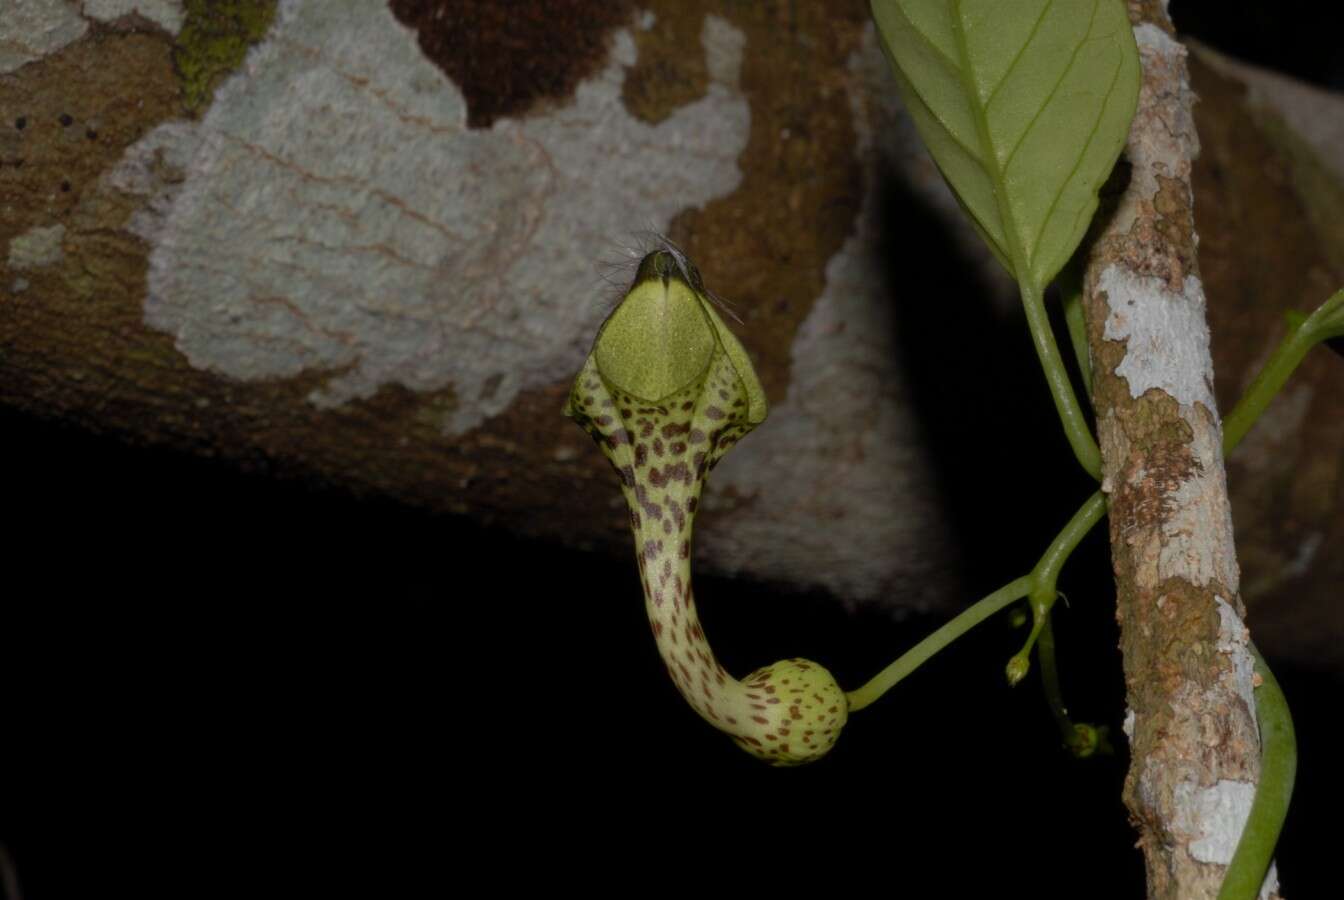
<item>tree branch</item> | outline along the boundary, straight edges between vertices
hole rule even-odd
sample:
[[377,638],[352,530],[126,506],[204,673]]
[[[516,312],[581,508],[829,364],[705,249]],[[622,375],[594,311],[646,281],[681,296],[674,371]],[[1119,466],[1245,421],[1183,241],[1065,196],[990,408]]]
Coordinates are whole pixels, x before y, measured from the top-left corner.
[[[1131,176],[1088,259],[1084,296],[1105,490],[1110,499],[1110,528],[1129,707],[1126,724],[1133,758],[1124,793],[1146,858],[1149,898],[1215,898],[1250,808],[1259,774],[1259,744],[1253,701],[1253,660],[1248,648],[1221,447],[1221,426],[1214,400],[1203,287],[1198,272],[1192,210],[1191,163],[1198,151],[1183,47],[1176,41],[1163,3],[1129,3],[1143,62],[1143,88],[1125,156]],[[1269,896],[1277,896],[1275,875],[1271,869]]]

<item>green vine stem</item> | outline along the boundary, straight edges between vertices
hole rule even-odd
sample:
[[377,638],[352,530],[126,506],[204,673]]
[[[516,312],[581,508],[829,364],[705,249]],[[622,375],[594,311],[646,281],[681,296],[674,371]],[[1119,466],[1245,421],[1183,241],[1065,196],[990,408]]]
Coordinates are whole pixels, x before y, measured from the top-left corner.
[[[1057,592],[1055,587],[1061,568],[1077,544],[1103,516],[1106,506],[1104,495],[1099,490],[1089,497],[1052,542],[1030,573],[1010,582],[979,601],[945,624],[875,676],[860,688],[847,694],[851,713],[870,705],[926,661],[974,626],[1020,599],[1029,598],[1034,618],[1033,634],[1023,652],[1013,659],[1024,658],[1039,633],[1042,608],[1047,616]],[[1017,680],[1026,674],[1026,666],[1022,665]]]
[[1260,683],[1256,688],[1256,709],[1261,741],[1261,767],[1260,778],[1248,818],[1219,892],[1217,900],[1251,900],[1259,896],[1289,807],[1296,774],[1296,738],[1292,720],[1285,696],[1264,659],[1252,642],[1250,646]]
[[[1295,734],[1288,704],[1266,661],[1252,643],[1255,671],[1261,682],[1256,689],[1256,712],[1261,738],[1261,772],[1251,809],[1219,893],[1218,900],[1253,900],[1258,897],[1290,805],[1297,764]],[[1305,318],[1293,312],[1289,317],[1289,331],[1224,422],[1223,448],[1226,456],[1237,446],[1314,345],[1344,335],[1344,290],[1339,290]]]
[[1037,644],[1037,651],[1043,691],[1062,740],[1067,745],[1073,737],[1074,726],[1064,703],[1055,657],[1055,645],[1051,616],[1047,618],[1041,630]]
[[1064,316],[1075,358],[1077,362],[1085,390],[1090,400],[1092,389],[1091,356],[1087,341],[1083,304],[1083,294],[1082,277],[1079,265],[1076,260],[1070,262],[1061,272],[1057,282],[1061,295]]
[[885,668],[860,688],[846,694],[851,713],[869,706],[916,669],[973,627],[998,612],[1028,595],[1032,585],[1030,576],[1023,576],[1005,585],[961,612]]
[[1101,461],[1099,448],[1077,399],[1054,337],[1040,289],[1024,281],[1019,283],[1022,302],[1035,347],[1066,437],[1079,463],[1088,474],[1098,481],[1101,477]]
[[1036,647],[1043,691],[1057,726],[1064,746],[1077,758],[1087,758],[1099,752],[1108,754],[1113,752],[1106,727],[1072,720],[1065,705],[1055,657],[1055,645],[1051,617],[1047,617],[1038,639]]
[[1239,443],[1278,393],[1311,348],[1317,344],[1329,339],[1344,336],[1344,290],[1339,290],[1308,316],[1292,313],[1289,318],[1289,330],[1268,361],[1254,379],[1237,405],[1223,420],[1224,450],[1228,452]]
[[1030,653],[1050,614],[1057,595],[1056,585],[1059,575],[1072,552],[1091,529],[1105,514],[1108,503],[1100,490],[1089,497],[1057,536],[1032,570],[1033,585],[1029,597],[1033,618],[1033,627],[1022,649],[1010,659],[1005,671],[1010,683],[1015,684],[1025,677],[1029,668]]

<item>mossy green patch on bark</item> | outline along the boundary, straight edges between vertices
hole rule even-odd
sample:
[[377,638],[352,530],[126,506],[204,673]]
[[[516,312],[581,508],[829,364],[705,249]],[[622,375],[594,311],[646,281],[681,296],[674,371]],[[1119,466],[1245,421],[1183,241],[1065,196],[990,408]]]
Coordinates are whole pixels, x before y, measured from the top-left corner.
[[189,112],[196,114],[208,106],[217,85],[241,63],[248,48],[263,37],[274,19],[277,0],[185,0],[186,18],[174,51],[174,61],[183,83],[183,103]]

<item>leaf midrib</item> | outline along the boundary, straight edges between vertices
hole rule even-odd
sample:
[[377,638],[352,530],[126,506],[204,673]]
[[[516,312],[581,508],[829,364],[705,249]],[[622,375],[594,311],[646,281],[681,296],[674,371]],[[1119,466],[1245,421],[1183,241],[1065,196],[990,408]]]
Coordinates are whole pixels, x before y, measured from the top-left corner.
[[[895,2],[890,6],[905,22],[911,31],[924,45],[935,59],[955,78],[964,83],[962,68],[919,28],[900,2]],[[979,161],[979,153],[975,147],[968,146],[944,120],[938,108],[925,97],[908,77],[902,76],[914,94],[919,97],[924,106],[939,123],[950,140],[965,152],[971,159]]]
[[[905,16],[914,31],[957,75],[967,98],[980,142],[979,161],[990,181],[1005,242],[1019,283],[1038,293],[1045,287],[1038,281],[1023,242],[1023,236],[1008,201],[1004,172],[1075,65],[1082,48],[1091,42],[1085,38],[1076,45],[1068,62],[1008,154],[1002,167],[998,163],[990,135],[987,114],[992,99],[1007,80],[1028,46],[1034,38],[1054,2],[1049,0],[988,98],[982,104],[974,82],[961,7],[961,0],[952,0],[951,23],[960,60],[947,60],[939,49]],[[1084,158],[1103,116],[1106,102],[1099,114],[1073,168],[1055,193],[1042,224],[1042,233],[1071,178]],[[1091,35],[1101,0],[1093,0],[1093,7],[1085,35]]]
[[953,0],[951,22],[955,43],[960,57],[958,71],[964,93],[968,100],[981,146],[980,161],[990,181],[1003,235],[1013,266],[1015,275],[1020,284],[1024,284],[1024,278],[1030,274],[1016,221],[1007,202],[1005,184],[993,152],[993,145],[990,139],[986,112],[988,104],[981,104],[975,87],[960,0]]

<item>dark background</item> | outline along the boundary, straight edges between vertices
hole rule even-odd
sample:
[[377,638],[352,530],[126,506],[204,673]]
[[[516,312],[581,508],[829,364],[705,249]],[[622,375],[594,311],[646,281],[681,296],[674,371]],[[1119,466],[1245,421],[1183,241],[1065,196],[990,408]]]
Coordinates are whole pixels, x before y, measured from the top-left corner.
[[[854,894],[871,883],[886,895],[1141,896],[1143,869],[1119,796],[1127,761],[1118,727],[1124,704],[1105,539],[1100,530],[1081,547],[1061,583],[1071,602],[1056,618],[1065,688],[1075,716],[1111,726],[1120,755],[1076,762],[1062,751],[1035,677],[1009,690],[1001,668],[1023,638],[1002,616],[983,625],[850,723],[831,756],[802,770],[768,770],[701,723],[675,693],[648,637],[633,559],[595,557],[314,485],[268,479],[264,460],[249,473],[2,411],[5,597],[0,606],[0,839],[14,857],[29,900],[132,894],[272,893],[437,896],[481,879],[492,890],[796,889],[808,883]],[[737,674],[793,654],[823,661],[845,687],[855,687],[942,621],[849,613],[829,599],[702,577],[696,589],[707,631],[726,666]],[[947,453],[943,478],[979,594],[1024,571],[1087,491],[1059,446],[1005,446],[995,464],[1017,473],[1006,495],[987,500],[960,474],[984,463],[955,455],[970,425],[941,418],[933,391],[919,409]],[[1336,813],[1344,788],[1327,729],[1339,709],[1340,675],[1276,663],[1300,733],[1299,786],[1279,857],[1290,897],[1320,896],[1335,872]],[[1339,42],[1306,3],[1175,3],[1177,24],[1236,55],[1341,86]],[[959,334],[985,366],[1018,365],[999,388],[1014,404],[988,397],[974,428],[1054,427],[1020,321],[1006,328],[987,315]],[[925,361],[956,349],[927,343]],[[907,309],[903,324],[918,327],[923,310]]]

